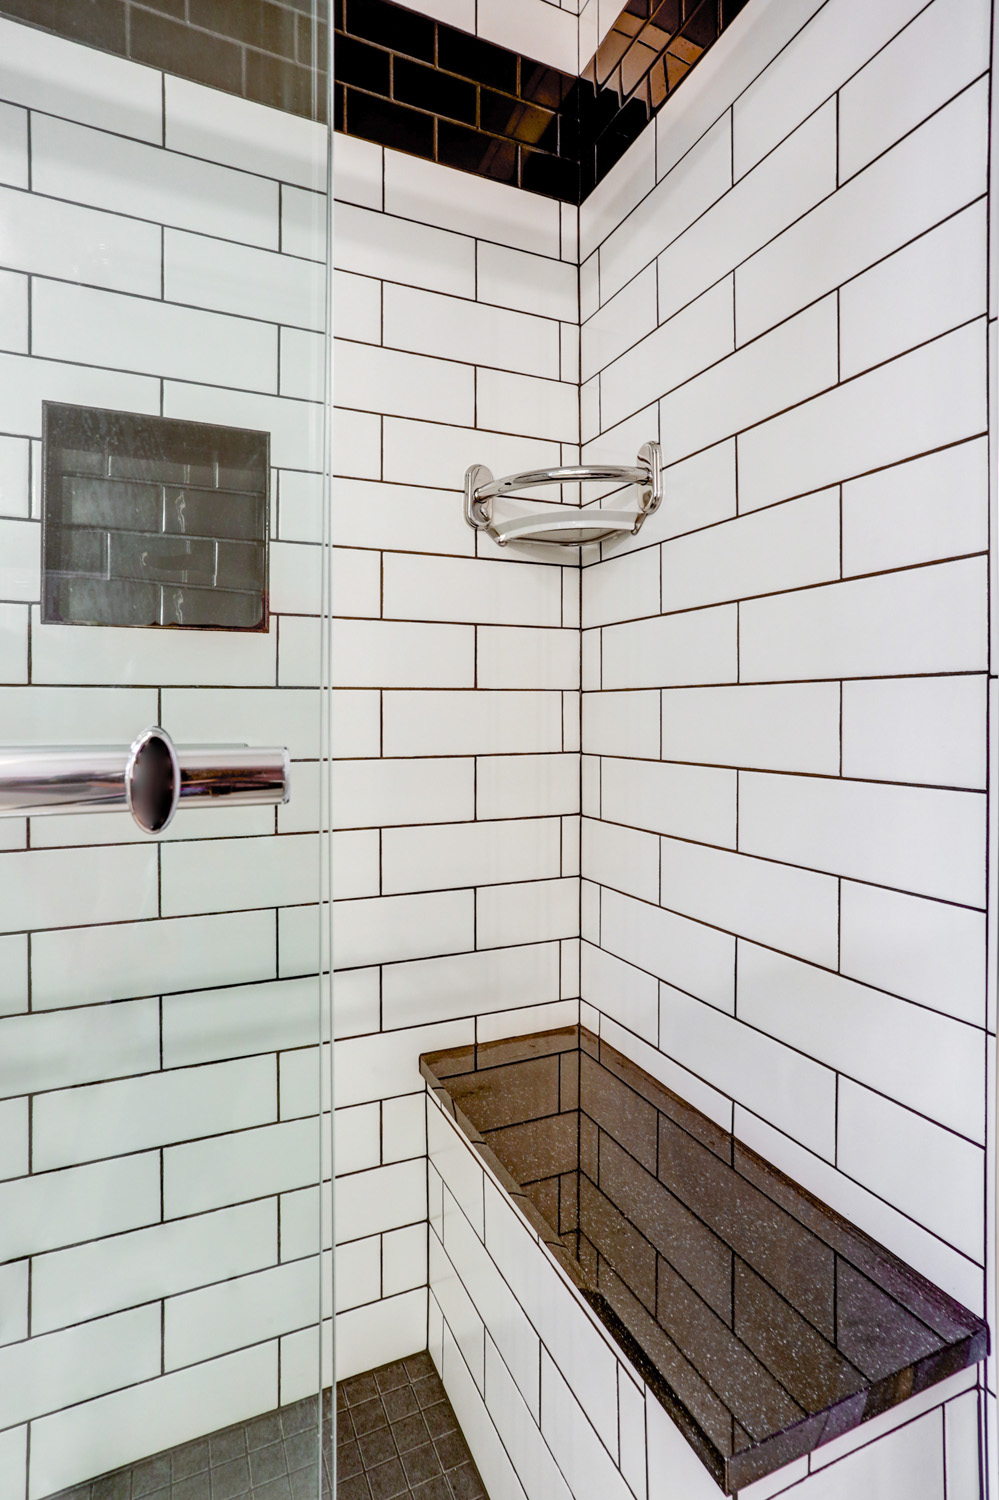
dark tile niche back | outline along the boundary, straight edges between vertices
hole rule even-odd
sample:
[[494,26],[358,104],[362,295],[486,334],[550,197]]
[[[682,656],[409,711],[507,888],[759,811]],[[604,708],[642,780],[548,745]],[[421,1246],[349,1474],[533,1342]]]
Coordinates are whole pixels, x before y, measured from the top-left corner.
[[176,75],[295,114],[326,122],[327,0],[267,0],[0,0],[0,14]]
[[436,1097],[469,1138],[725,1491],[732,1493],[985,1357],[989,1340],[985,1323],[612,1048],[582,1028],[567,1029],[426,1055],[420,1067]]
[[43,469],[42,620],[47,623],[267,631],[268,625],[267,576],[269,433],[47,402],[43,404]]
[[389,0],[334,0],[334,125],[342,132],[570,203],[580,203],[636,139],[656,111],[748,0],[630,0],[579,78],[470,35]]

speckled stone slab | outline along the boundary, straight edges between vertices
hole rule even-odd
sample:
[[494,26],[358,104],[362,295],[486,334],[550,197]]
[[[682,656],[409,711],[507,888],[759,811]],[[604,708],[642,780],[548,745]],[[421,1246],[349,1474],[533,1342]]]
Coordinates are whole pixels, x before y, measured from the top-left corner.
[[983,1321],[615,1050],[581,1027],[425,1055],[420,1063],[429,1087],[493,1170],[726,1493],[730,1494],[985,1357],[989,1337]]

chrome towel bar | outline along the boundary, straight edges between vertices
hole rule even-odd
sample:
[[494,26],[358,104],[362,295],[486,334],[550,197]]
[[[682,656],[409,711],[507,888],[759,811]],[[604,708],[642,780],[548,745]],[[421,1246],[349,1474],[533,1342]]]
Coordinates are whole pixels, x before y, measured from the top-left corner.
[[[468,525],[477,530],[488,530],[500,546],[512,540],[572,545],[601,540],[616,534],[638,532],[647,516],[657,509],[663,499],[663,472],[661,450],[657,441],[642,445],[635,465],[566,466],[524,472],[496,479],[487,467],[473,464],[465,473],[464,516]],[[550,484],[596,482],[642,486],[638,510],[568,506],[501,519],[494,515],[493,499]]]
[[290,761],[287,749],[238,746],[175,747],[167,732],[157,726],[146,730],[128,748],[88,747],[11,748],[0,750],[0,817],[53,815],[98,811],[129,810],[138,826],[150,834],[167,828],[178,806],[210,802],[232,806],[287,803],[290,796]]

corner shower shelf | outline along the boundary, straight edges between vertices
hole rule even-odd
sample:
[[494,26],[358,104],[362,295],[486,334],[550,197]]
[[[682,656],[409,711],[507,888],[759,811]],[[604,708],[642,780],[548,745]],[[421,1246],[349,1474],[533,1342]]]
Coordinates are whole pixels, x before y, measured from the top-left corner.
[[[616,535],[638,533],[647,516],[657,509],[663,497],[663,473],[660,445],[653,441],[642,446],[634,466],[571,466],[523,472],[498,479],[484,465],[472,465],[465,474],[464,517],[471,528],[488,531],[500,547],[512,541],[553,544],[566,546],[601,541]],[[641,486],[638,510],[561,505],[551,510],[529,512],[505,518],[494,515],[493,500],[507,495],[552,484],[593,482]]]
[[595,1316],[674,1421],[722,1489],[730,1495],[986,1356],[988,1329],[982,1320],[609,1045],[580,1026],[423,1055],[420,1068],[431,1092],[537,1235],[582,1298],[579,1317]]

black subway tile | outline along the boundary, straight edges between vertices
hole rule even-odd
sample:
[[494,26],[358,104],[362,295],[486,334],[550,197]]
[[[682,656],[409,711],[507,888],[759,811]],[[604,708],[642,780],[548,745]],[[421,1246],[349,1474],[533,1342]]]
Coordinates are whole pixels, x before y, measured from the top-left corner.
[[391,53],[354,37],[344,36],[337,41],[334,64],[334,77],[339,82],[387,97],[391,88]]
[[516,94],[518,86],[519,59],[517,54],[442,24],[438,30],[438,64],[440,68],[486,85]]
[[435,50],[435,22],[430,18],[385,0],[346,0],[346,30],[353,35],[365,38],[399,53],[433,63]]
[[434,120],[431,115],[348,88],[346,92],[346,117],[348,133],[383,145],[432,159],[434,148]]
[[518,157],[515,143],[444,121],[439,121],[437,159],[443,164],[515,185],[518,179]]
[[555,118],[553,113],[507,95],[483,87],[480,91],[480,126],[484,130],[533,145],[539,144]]
[[445,74],[432,67],[397,55],[393,61],[393,96],[395,100],[471,125],[476,125],[476,88],[474,84]]

